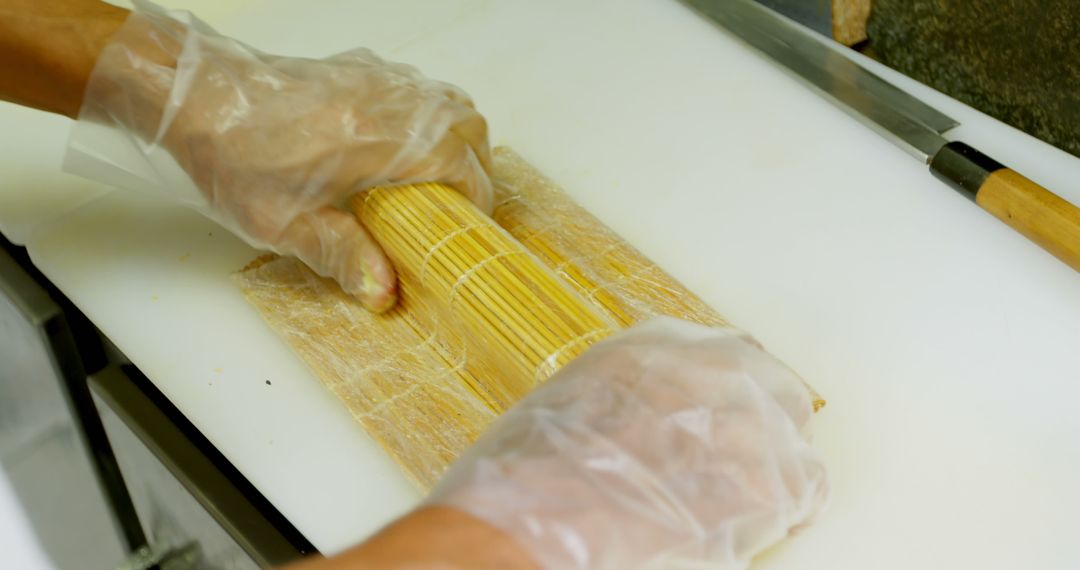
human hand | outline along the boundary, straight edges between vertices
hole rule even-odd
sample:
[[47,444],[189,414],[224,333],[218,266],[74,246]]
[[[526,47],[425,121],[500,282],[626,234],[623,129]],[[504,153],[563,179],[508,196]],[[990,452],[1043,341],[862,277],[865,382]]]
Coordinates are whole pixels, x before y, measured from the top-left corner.
[[159,145],[168,149],[206,197],[198,209],[258,247],[297,257],[319,274],[330,277],[374,311],[385,310],[394,304],[396,292],[393,268],[374,239],[344,207],[350,195],[373,186],[426,181],[444,182],[462,192],[483,210],[490,212],[493,192],[487,171],[491,165],[486,123],[466,94],[451,85],[426,79],[411,67],[384,61],[364,48],[319,60],[268,55],[219,34],[189,15],[169,14],[150,3],[137,1],[134,13],[101,53],[89,82],[80,119],[113,124],[139,138],[146,153]]
[[812,403],[800,379],[746,335],[730,329],[712,329],[666,318],[626,331],[590,349],[500,418],[448,472],[427,505],[459,509],[509,534],[545,568],[592,568],[681,567],[746,568],[752,557],[804,524],[820,509],[828,492],[825,468],[807,439]]

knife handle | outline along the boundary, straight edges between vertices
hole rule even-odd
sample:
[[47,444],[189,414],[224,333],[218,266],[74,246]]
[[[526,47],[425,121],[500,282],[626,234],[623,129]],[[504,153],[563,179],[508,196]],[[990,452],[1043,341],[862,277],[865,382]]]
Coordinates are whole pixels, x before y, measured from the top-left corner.
[[949,142],[930,160],[930,171],[938,178],[962,194],[972,199],[981,207],[1074,269],[1080,272],[1080,208],[994,160],[976,149],[961,142]]

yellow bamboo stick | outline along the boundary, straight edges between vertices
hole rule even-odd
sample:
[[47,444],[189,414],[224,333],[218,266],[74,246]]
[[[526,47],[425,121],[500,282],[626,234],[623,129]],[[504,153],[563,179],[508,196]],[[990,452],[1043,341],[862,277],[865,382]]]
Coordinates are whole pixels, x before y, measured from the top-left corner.
[[378,240],[398,271],[398,280],[436,314],[442,330],[472,347],[466,365],[468,381],[481,384],[470,386],[500,413],[591,344],[615,331],[617,325],[569,288],[527,250],[457,192],[441,184],[420,184],[370,190],[353,200],[353,208],[370,233]]

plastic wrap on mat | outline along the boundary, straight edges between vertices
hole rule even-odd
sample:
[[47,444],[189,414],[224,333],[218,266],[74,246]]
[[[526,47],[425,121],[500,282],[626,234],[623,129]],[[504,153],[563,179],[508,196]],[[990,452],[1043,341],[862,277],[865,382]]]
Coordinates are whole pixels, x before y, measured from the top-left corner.
[[[247,298],[327,386],[343,401],[365,430],[391,454],[418,488],[428,490],[452,461],[510,404],[587,346],[619,327],[663,314],[714,326],[727,326],[721,316],[571,200],[564,193],[508,148],[495,150],[496,207],[493,218],[505,231],[476,216],[467,201],[425,185],[369,192],[358,200],[357,212],[382,243],[400,272],[400,304],[386,314],[372,315],[330,281],[319,277],[292,258],[263,258],[249,265],[235,277]],[[825,403],[811,390],[816,409]]]
[[573,201],[557,186],[510,149],[501,147],[494,149],[496,205],[493,216],[496,221],[558,275],[623,327],[659,315],[673,316],[711,326],[729,326],[727,321],[691,292]]

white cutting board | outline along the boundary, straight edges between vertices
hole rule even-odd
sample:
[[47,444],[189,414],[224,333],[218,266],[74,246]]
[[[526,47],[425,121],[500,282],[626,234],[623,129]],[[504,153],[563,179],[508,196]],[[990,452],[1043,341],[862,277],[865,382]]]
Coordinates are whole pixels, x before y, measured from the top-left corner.
[[[471,91],[492,125],[496,142],[509,144],[566,187],[576,199],[803,374],[831,402],[818,419],[817,444],[831,467],[834,501],[818,523],[765,557],[760,569],[1080,568],[1073,521],[1080,508],[1080,369],[1080,276],[939,184],[916,162],[807,91],[729,37],[671,0],[335,1],[272,0],[251,5],[220,21],[222,30],[268,50],[316,57],[364,45]],[[35,261],[317,547],[330,553],[357,540],[417,500],[389,461],[243,301],[226,277],[254,252],[193,214],[113,193],[34,231],[28,243]],[[966,124],[958,135],[1079,203],[1080,162],[912,82],[897,80]]]

